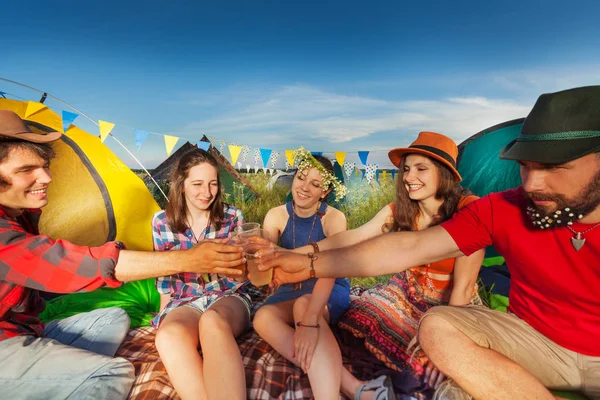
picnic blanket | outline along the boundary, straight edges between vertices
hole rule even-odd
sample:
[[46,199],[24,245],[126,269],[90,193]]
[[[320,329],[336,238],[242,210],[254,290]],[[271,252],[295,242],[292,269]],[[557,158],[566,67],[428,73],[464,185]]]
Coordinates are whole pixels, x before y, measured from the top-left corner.
[[[283,358],[253,331],[252,329],[238,339],[240,350],[246,370],[247,398],[261,400],[282,400],[313,399],[308,376],[302,370]],[[131,361],[135,367],[136,378],[128,399],[145,400],[179,399],[171,384],[167,373],[154,344],[155,329],[151,327],[141,327],[130,331],[124,342],[117,352],[117,356],[123,357]],[[334,329],[342,350],[344,365],[360,379],[371,379],[385,373],[391,377],[399,394],[419,387],[420,382],[414,382],[410,376],[405,376],[386,367],[367,351],[358,339],[345,332]],[[398,397],[409,399],[425,399],[424,394],[416,394],[415,397],[406,396]]]

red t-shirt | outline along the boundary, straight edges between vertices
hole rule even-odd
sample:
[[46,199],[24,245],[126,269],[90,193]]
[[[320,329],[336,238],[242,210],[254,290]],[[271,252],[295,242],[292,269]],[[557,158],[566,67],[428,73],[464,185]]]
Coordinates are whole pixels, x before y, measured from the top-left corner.
[[[452,219],[441,224],[452,237],[461,251],[467,255],[492,244],[505,259],[511,274],[511,285],[509,297],[509,310],[556,343],[575,352],[593,356],[600,356],[600,227],[585,233],[586,244],[577,252],[571,244],[572,232],[565,227],[542,230],[533,227],[525,213],[525,196],[521,188],[485,196],[456,213]],[[595,225],[574,223],[571,228],[581,232]]]

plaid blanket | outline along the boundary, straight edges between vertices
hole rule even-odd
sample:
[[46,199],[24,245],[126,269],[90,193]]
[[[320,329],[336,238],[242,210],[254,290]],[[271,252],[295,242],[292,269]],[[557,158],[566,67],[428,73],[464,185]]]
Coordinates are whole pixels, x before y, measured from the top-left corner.
[[[283,358],[253,331],[249,331],[238,339],[241,353],[246,368],[247,398],[261,400],[292,400],[313,398],[308,377],[302,370]],[[136,378],[129,399],[144,400],[179,399],[172,386],[163,364],[160,359],[154,343],[155,329],[150,326],[131,330],[116,355],[125,358],[135,364]],[[358,379],[371,379],[382,374],[392,377],[398,392],[410,393],[419,389],[420,384],[411,377],[400,374],[387,368],[365,349],[361,341],[346,332],[334,330],[341,347],[344,363]]]

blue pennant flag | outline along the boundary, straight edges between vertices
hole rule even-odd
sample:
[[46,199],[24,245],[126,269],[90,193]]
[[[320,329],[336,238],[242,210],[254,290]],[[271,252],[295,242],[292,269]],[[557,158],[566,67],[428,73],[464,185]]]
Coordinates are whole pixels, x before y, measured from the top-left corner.
[[197,147],[202,150],[207,151],[209,150],[211,143],[206,141],[198,141],[197,143]]
[[376,181],[378,182],[379,180],[380,170],[376,170]]
[[316,156],[322,156],[323,152],[311,152],[311,155]]
[[148,136],[150,134],[146,131],[142,130],[134,129],[134,134],[136,146],[138,150],[141,148],[142,144]]
[[367,161],[369,153],[369,151],[360,151],[359,150],[358,155],[363,165],[367,165]]
[[78,114],[70,112],[63,110],[62,112],[63,132],[66,132],[70,126],[78,116]]
[[365,174],[366,170],[362,170],[361,172],[362,172],[361,180],[363,180],[365,178]]
[[392,169],[391,172],[392,181],[394,181],[395,175],[397,171],[398,170]]
[[260,152],[263,163],[263,167],[266,168],[268,164],[272,151],[271,149],[262,149],[261,147]]

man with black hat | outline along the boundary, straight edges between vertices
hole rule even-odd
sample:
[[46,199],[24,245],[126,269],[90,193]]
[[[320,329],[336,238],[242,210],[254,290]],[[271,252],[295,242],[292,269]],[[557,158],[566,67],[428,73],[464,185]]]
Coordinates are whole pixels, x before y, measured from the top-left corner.
[[38,316],[45,307],[38,291],[62,293],[93,290],[104,285],[118,287],[122,282],[169,275],[182,272],[219,273],[235,276],[242,273],[234,268],[243,262],[240,248],[223,244],[219,241],[203,241],[191,250],[159,253],[124,250],[121,243],[110,242],[98,247],[78,246],[63,240],[56,240],[38,233],[39,210],[48,203],[46,191],[52,180],[49,169],[50,160],[54,155],[50,142],[58,140],[62,134],[57,132],[43,133],[32,132],[27,124],[12,111],[0,110],[0,361],[0,398],[42,398],[121,399],[126,397],[134,379],[134,368],[126,359],[112,358],[129,328],[129,319],[124,311],[118,308],[103,309],[52,322],[44,326]]
[[501,158],[518,161],[521,167],[522,187],[488,195],[457,212],[451,220],[423,231],[390,233],[351,247],[304,256],[282,252],[264,267],[280,266],[275,271],[276,283],[304,280],[310,275],[321,277],[382,275],[447,258],[467,255],[492,244],[505,259],[511,274],[510,306],[508,314],[481,307],[433,307],[421,321],[418,339],[423,349],[440,371],[450,377],[436,392],[434,399],[553,399],[547,388],[580,391],[594,399],[600,398],[600,85],[541,95],[523,125],[521,135],[502,151]]

